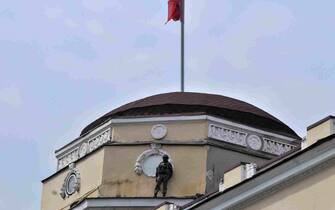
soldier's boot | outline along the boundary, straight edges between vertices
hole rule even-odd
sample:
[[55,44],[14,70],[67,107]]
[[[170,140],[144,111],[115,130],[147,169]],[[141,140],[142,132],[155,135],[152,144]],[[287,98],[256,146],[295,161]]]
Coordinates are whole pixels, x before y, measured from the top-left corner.
[[156,198],[158,193],[160,190],[160,189],[157,185],[155,188],[154,197]]
[[167,181],[163,182],[163,192],[162,190],[163,197],[166,197],[167,189]]

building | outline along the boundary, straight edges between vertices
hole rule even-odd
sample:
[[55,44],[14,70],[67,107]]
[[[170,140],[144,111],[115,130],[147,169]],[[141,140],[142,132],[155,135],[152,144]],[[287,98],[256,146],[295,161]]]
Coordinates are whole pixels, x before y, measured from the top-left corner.
[[251,177],[240,181],[223,190],[214,192],[178,208],[183,210],[196,209],[218,209],[222,210],[229,209],[260,210],[314,210],[318,209],[327,210],[331,210],[335,209],[335,202],[333,197],[335,190],[335,116],[330,116],[312,125],[307,128],[306,148],[299,151],[294,151],[277,160],[271,161],[262,167]]
[[[43,180],[42,202],[41,206],[42,210],[58,210],[62,209],[87,210],[152,209],[195,208],[208,209],[200,207],[204,204],[220,203],[221,195],[230,192],[247,181],[261,176],[258,169],[267,170],[280,160],[291,157],[290,155],[300,151],[301,139],[295,132],[282,122],[268,113],[248,103],[228,97],[217,95],[198,93],[173,92],[152,96],[132,102],[115,109],[94,121],[83,129],[79,137],[55,151],[57,162],[57,172]],[[173,169],[173,175],[168,181],[166,198],[160,192],[156,199],[154,195],[156,170],[164,155],[168,156]]]

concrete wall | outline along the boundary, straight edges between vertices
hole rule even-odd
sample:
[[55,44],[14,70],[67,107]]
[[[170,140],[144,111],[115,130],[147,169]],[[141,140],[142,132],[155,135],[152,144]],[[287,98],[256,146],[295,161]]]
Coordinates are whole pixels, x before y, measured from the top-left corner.
[[104,155],[104,151],[105,150],[101,149],[76,164],[75,168],[79,169],[81,181],[81,185],[79,193],[75,193],[68,198],[63,200],[59,194],[69,170],[68,168],[52,177],[43,183],[42,195],[41,208],[43,210],[51,210],[68,209],[70,204],[77,200],[79,198],[86,195],[89,197],[94,197],[98,196],[97,187],[101,185],[102,180],[103,164]]
[[[147,176],[143,174],[139,176],[134,172],[134,167],[136,160],[140,154],[146,150],[150,149],[149,145],[147,146],[110,146],[105,148],[105,154],[103,176],[103,184],[100,189],[101,196],[106,197],[152,197],[154,192],[155,183],[155,179]],[[197,193],[205,193],[206,179],[206,165],[207,153],[204,146],[185,146],[163,145],[162,150],[166,151],[172,157],[174,168],[174,173],[168,185],[168,189],[167,196],[177,196],[175,197],[193,196]]]
[[250,205],[244,210],[334,210],[335,208],[334,196],[335,190],[335,166],[331,167],[319,172],[316,171],[314,175],[305,179],[286,188],[266,198],[266,199],[257,201],[254,205]]
[[[201,140],[207,138],[208,129],[208,125],[207,121],[203,120],[199,121],[188,121],[176,122],[178,121],[170,122],[162,122],[161,124],[165,125],[168,131],[167,136],[163,139],[168,140],[180,141]],[[148,141],[153,140],[151,136],[151,130],[152,126],[158,124],[157,122],[152,123],[151,121],[147,123],[142,123],[120,124],[112,124],[113,130],[113,140],[119,142],[127,142],[144,141]]]

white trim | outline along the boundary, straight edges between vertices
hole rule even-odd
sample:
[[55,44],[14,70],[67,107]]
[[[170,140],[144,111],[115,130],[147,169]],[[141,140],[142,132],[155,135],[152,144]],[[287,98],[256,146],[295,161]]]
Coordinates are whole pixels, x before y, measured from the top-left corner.
[[[243,129],[250,131],[257,132],[257,133],[273,137],[289,141],[295,141],[296,139],[281,135],[265,131],[245,125],[244,125],[227,120],[207,115],[196,115],[194,116],[178,116],[158,117],[136,118],[124,118],[112,119],[106,122],[102,125],[93,130],[85,136],[76,140],[60,150],[55,153],[57,159],[64,154],[70,149],[75,148],[73,147],[79,146],[80,143],[93,135],[109,126],[114,124],[133,123],[161,122],[182,121],[206,120],[216,123],[219,123]],[[111,141],[113,138],[114,132],[112,131]]]
[[157,117],[139,118],[125,118],[111,119],[111,123],[115,123],[119,124],[124,123],[138,123],[151,122],[155,122],[159,121],[159,122],[178,121],[184,121],[201,120],[205,120],[207,119],[207,115],[198,115],[194,116],[179,116],[161,117]]
[[267,135],[282,139],[290,141],[294,141],[297,139],[292,138],[277,134],[265,131],[259,129],[244,125],[230,121],[218,118],[217,117],[207,116],[207,119],[211,121],[222,123],[228,125],[233,126],[244,129],[251,131],[257,132],[264,135]]
[[265,131],[255,128],[237,123],[227,120],[207,115],[197,115],[195,116],[183,116],[163,117],[159,117],[139,118],[131,118],[115,119],[111,119],[111,123],[121,124],[124,123],[140,123],[151,122],[155,122],[160,121],[158,122],[181,121],[204,120],[207,120],[228,125],[233,126],[251,131],[257,132],[261,134],[267,135],[286,140],[291,141],[295,141],[296,139],[278,134],[273,133]]
[[269,180],[251,189],[246,191],[231,199],[226,201],[223,201],[221,204],[214,208],[211,209],[213,210],[222,210],[231,208],[232,206],[244,201],[262,192],[273,187],[282,183],[291,178],[303,173],[309,169],[319,165],[320,164],[327,161],[328,160],[335,157],[335,148],[332,149],[322,154],[315,158],[305,162],[303,162],[295,167],[277,176],[276,176]]
[[193,199],[189,199],[167,198],[142,198],[138,199],[130,198],[103,198],[105,199],[99,198],[95,198],[97,199],[89,199],[85,200],[79,205],[73,208],[72,210],[85,210],[89,208],[96,207],[154,207],[166,201],[177,205],[184,205],[194,200]]
[[60,150],[56,152],[55,151],[55,155],[57,159],[64,154],[68,152],[69,148],[73,148],[77,146],[83,141],[84,141],[88,138],[89,138],[97,133],[111,125],[111,121],[109,119],[109,121],[105,123],[97,128],[93,130],[87,135],[81,138],[77,139],[71,143]]

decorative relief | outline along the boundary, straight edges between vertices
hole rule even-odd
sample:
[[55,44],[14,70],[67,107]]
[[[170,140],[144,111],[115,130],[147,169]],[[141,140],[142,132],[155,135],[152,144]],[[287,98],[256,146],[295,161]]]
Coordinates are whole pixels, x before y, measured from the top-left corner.
[[208,137],[226,142],[250,148],[257,151],[262,151],[277,155],[281,155],[295,148],[295,146],[288,144],[276,141],[266,138],[262,138],[259,136],[252,134],[250,135],[247,133],[235,130],[212,124],[210,124],[209,127]]
[[[150,150],[147,150],[142,153],[137,159],[135,164],[134,171],[137,175],[142,175],[143,173],[147,176],[151,177],[155,177],[156,173],[156,168],[162,160],[163,155],[168,155],[169,157],[172,157],[165,151],[160,149],[162,145],[158,144],[152,144]],[[172,165],[172,161],[171,158],[169,160],[169,161]]]
[[225,142],[231,143],[243,146],[246,146],[246,141],[247,133],[242,132],[230,129],[215,125],[211,124],[209,126],[209,137],[216,139],[221,140]]
[[254,150],[258,151],[262,149],[263,143],[262,139],[259,137],[255,135],[249,135],[247,138],[246,142],[249,147]]
[[70,152],[66,154],[59,158],[58,163],[58,170],[59,170],[65,167],[71,163],[86,155],[91,152],[92,152],[101,146],[105,143],[111,140],[111,129],[107,129],[101,133],[83,142],[78,146]]
[[74,163],[71,163],[69,166],[70,170],[65,179],[63,185],[61,189],[60,196],[64,199],[68,197],[69,197],[76,192],[79,192],[80,188],[80,175],[79,171],[75,168]]
[[77,148],[73,150],[64,156],[60,159],[59,158],[58,165],[58,169],[62,168],[68,165],[78,159],[78,148]]
[[161,124],[156,124],[158,125],[154,125],[151,130],[151,134],[153,139],[159,140],[164,138],[167,134],[167,130],[166,126]]
[[79,148],[79,156],[80,158],[86,155],[88,151],[88,144],[84,142],[84,144],[83,142]]
[[295,148],[295,146],[279,142],[264,138],[264,142],[263,151],[274,154],[279,155],[281,155]]
[[105,143],[110,140],[110,130],[108,130],[95,137],[89,140],[88,141],[88,152],[91,152],[95,150]]

